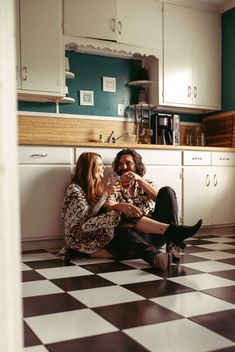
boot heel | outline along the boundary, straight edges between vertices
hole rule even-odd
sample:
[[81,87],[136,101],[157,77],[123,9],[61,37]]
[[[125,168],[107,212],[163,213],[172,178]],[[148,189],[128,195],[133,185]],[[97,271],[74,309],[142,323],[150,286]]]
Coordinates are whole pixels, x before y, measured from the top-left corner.
[[172,264],[173,260],[173,256],[172,253],[167,253],[168,255],[168,268],[170,268]]

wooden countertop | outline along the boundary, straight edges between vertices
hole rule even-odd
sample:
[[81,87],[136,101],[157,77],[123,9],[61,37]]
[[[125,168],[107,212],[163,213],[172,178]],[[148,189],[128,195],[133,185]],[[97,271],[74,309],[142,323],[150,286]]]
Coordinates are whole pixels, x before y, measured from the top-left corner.
[[[138,144],[134,142],[121,141],[121,140],[115,143],[102,143],[86,140],[97,138],[97,131],[104,131],[107,135],[111,130],[115,129],[115,135],[119,135],[123,132],[123,128],[127,131],[133,131],[133,122],[122,122],[122,126],[120,128],[119,124],[112,121],[90,120],[86,120],[70,118],[52,117],[46,117],[24,116],[20,115],[18,127],[19,145],[33,145],[56,146],[81,147],[123,148],[146,149],[177,150],[187,150],[210,151],[214,151],[235,152],[235,148],[206,146],[202,147],[192,146],[182,146],[143,144]],[[96,127],[95,133],[93,132]]]

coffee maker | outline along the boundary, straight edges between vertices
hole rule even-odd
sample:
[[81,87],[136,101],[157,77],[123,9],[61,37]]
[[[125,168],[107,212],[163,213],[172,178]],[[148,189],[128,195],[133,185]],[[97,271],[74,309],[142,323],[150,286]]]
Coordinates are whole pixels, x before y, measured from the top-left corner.
[[153,133],[151,137],[151,142],[152,144],[175,145],[179,145],[180,143],[180,116],[175,114],[155,113],[151,116],[151,128],[153,131]]

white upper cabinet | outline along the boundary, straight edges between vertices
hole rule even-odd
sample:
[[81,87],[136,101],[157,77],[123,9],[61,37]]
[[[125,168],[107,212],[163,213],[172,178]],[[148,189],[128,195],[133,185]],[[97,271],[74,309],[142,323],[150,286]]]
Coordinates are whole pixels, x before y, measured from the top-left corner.
[[220,109],[220,19],[219,15],[170,4],[164,4],[163,35],[163,95],[162,93],[163,104],[167,105],[216,109]]
[[126,44],[144,47],[153,48],[159,47],[159,43],[161,43],[162,5],[158,1],[152,0],[91,0],[64,0],[64,34],[68,36],[74,36],[113,41]]
[[55,0],[17,0],[18,15],[17,22],[18,26],[17,41],[18,75],[17,79],[19,98],[23,100],[28,100],[26,97],[38,95],[50,98],[65,96],[64,56],[64,48],[62,44],[62,5],[61,1]]

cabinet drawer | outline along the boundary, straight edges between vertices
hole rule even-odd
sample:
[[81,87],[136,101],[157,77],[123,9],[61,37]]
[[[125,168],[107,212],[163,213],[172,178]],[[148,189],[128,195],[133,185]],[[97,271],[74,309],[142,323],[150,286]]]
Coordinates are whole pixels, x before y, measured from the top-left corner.
[[71,164],[73,161],[73,148],[59,147],[55,147],[33,146],[20,146],[19,149],[19,163],[22,164]]
[[211,154],[210,152],[190,151],[186,151],[184,152],[183,153],[183,165],[211,165]]
[[213,152],[212,155],[212,165],[235,165],[235,153],[223,152]]
[[76,159],[77,160],[80,154],[84,152],[93,152],[98,154],[101,155],[103,162],[106,165],[112,165],[112,163],[116,155],[121,149],[115,148],[101,148],[90,147],[86,148],[77,148],[75,157]]
[[142,156],[143,163],[146,165],[180,165],[181,163],[181,151],[173,151],[147,150],[145,150],[140,149],[136,151]]

